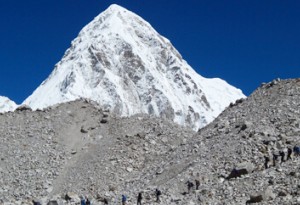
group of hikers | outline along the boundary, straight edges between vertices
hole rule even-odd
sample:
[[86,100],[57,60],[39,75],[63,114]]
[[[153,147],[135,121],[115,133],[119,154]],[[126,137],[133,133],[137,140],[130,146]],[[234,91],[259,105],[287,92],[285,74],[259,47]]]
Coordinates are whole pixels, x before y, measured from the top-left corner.
[[82,196],[81,199],[81,205],[91,205],[91,204],[90,200],[86,197],[86,198]]
[[[190,193],[194,186],[194,183],[189,180],[185,183],[187,184],[188,193]],[[142,193],[144,192],[139,192],[137,198],[137,205],[142,205],[142,200],[143,198]],[[156,198],[156,202],[160,202],[160,197],[162,193],[159,189],[156,189],[155,192]],[[195,190],[199,190],[200,182],[198,179],[195,179]],[[122,195],[122,205],[126,205],[127,199],[128,198],[124,195]]]
[[[294,146],[293,150],[291,147],[290,147],[283,149],[276,153],[274,151],[272,154],[272,165],[275,166],[278,161],[278,160],[280,156],[280,163],[282,163],[292,159],[292,154],[294,153],[295,157],[296,156],[300,155],[300,146]],[[243,175],[249,174],[249,170],[251,173],[251,168],[249,169],[245,167],[240,167],[242,168],[234,168],[231,172],[225,179],[230,180],[231,178],[235,178],[240,177]],[[264,168],[267,169],[270,167],[271,167],[270,162],[271,161],[269,155],[270,157],[269,153],[267,156],[264,156]]]
[[[143,197],[142,193],[144,192],[139,192],[137,198],[137,205],[142,205],[142,201]],[[159,189],[156,189],[155,192],[156,198],[156,202],[160,202],[160,197],[162,193]],[[124,195],[122,195],[122,205],[126,205],[127,201],[127,197]]]
[[[287,156],[285,160],[285,156],[286,154],[284,150],[279,151],[279,154],[273,153],[272,152],[272,156],[273,166],[276,166],[276,163],[278,159],[279,156],[280,158],[281,163],[283,163],[284,162],[292,159],[291,157],[293,152],[294,152],[294,155],[299,155],[300,153],[300,147],[298,146],[294,146],[293,150],[291,149],[293,148],[289,147],[287,149]],[[269,156],[264,156],[265,159],[264,164],[265,169],[268,169],[270,167],[269,164],[270,160]]]
[[[87,198],[89,197],[80,196],[80,204],[83,205],[91,205],[91,201]],[[155,190],[156,202],[160,203],[160,197],[162,194],[162,192],[158,189]],[[142,193],[144,192],[139,192],[137,198],[137,205],[142,205],[142,201],[143,197]],[[126,205],[127,203],[127,199],[126,195],[122,195],[122,205]],[[58,205],[58,202],[56,201],[51,201],[46,205]],[[32,201],[33,205],[41,205],[41,203],[39,201],[33,200]],[[104,204],[108,204],[108,200],[106,198],[102,198],[101,200]],[[65,197],[66,202],[67,201],[71,200],[71,199],[67,194]]]
[[[143,197],[142,193],[144,192],[139,192],[137,198],[137,205],[142,205],[142,201]],[[159,189],[156,189],[155,192],[156,198],[156,202],[160,202],[160,197],[162,193],[161,192]],[[91,205],[91,203],[88,199],[87,197],[86,200],[83,196],[81,199],[81,205]],[[126,205],[127,203],[127,196],[123,194],[122,197],[121,202],[122,200],[122,205]],[[101,201],[105,204],[108,204],[108,200],[105,198]]]
[[[88,197],[81,196],[80,199],[81,200],[80,203],[82,205],[91,205],[91,201],[88,198]],[[158,189],[155,190],[156,201],[157,203],[161,202],[160,197],[162,194],[162,192]],[[143,196],[143,192],[139,192],[137,198],[137,205],[142,205]],[[194,183],[189,180],[185,183],[187,184],[188,193],[190,193],[194,186]],[[123,194],[122,197],[121,202],[122,200],[122,205],[126,205],[127,203],[127,196]],[[196,179],[195,182],[195,190],[199,190],[200,182],[200,181]],[[105,204],[108,204],[108,200],[105,198],[104,197],[101,201]],[[36,205],[41,205],[41,203],[39,202],[33,201],[33,204]],[[67,201],[71,199],[72,198],[66,197],[65,198]]]
[[[293,151],[291,147],[288,147],[287,149],[279,151],[279,153],[272,153],[272,156],[273,166],[276,166],[276,163],[278,159],[279,156],[280,158],[281,163],[292,159],[291,157],[294,151],[294,155],[296,156],[300,155],[300,146],[294,146]],[[193,182],[189,180],[185,183],[187,186],[188,193],[190,193],[194,186],[195,186],[195,190],[199,190],[200,182],[198,179],[195,179],[195,184]],[[225,179],[227,179],[234,178],[239,176],[243,174],[244,173],[239,173],[242,172],[234,169],[230,175],[230,176]],[[90,200],[86,197],[81,197],[81,205],[91,205],[91,204]],[[264,165],[265,169],[267,169],[271,166],[269,165],[270,161],[270,157],[268,156],[264,156],[265,162],[264,160]],[[137,198],[137,205],[142,205],[143,196],[143,192],[139,192]],[[161,191],[158,189],[155,190],[156,202],[160,202]],[[127,203],[127,199],[126,195],[122,195],[122,205],[126,205]],[[108,204],[108,201],[105,197],[102,201],[104,204]],[[38,202],[33,202],[34,205],[42,205]]]
[[[189,180],[185,183],[187,184],[188,192],[189,194],[190,192],[194,186],[194,183]],[[198,179],[195,179],[195,185],[196,185],[195,189],[198,190],[199,190],[200,182]]]
[[[89,197],[80,196],[80,204],[83,205],[91,205],[91,201],[87,198]],[[192,181],[188,180],[185,184],[187,184],[187,188],[189,194],[190,193],[194,186],[194,184]],[[161,202],[160,197],[162,194],[162,192],[158,189],[155,190],[156,201],[157,203]],[[137,198],[137,205],[142,205],[143,196],[143,192],[139,192]],[[127,203],[127,196],[123,194],[121,199],[122,203],[122,205],[126,205]],[[200,182],[198,179],[195,179],[195,190],[199,190]],[[101,200],[104,204],[108,204],[108,200],[106,198],[102,198],[102,200]],[[41,205],[41,203],[33,200],[33,205]],[[70,198],[69,198],[66,194],[65,199],[66,200],[68,201],[72,199]],[[56,205],[55,204],[55,203],[53,204],[53,200],[52,203],[49,205]],[[50,203],[49,201],[48,205]]]

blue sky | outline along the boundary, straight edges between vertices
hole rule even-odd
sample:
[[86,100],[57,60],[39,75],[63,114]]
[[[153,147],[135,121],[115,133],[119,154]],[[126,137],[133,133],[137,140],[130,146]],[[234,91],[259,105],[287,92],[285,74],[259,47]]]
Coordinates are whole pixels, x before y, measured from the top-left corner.
[[20,104],[28,96],[46,79],[80,30],[96,16],[107,8],[112,3],[118,4],[138,14],[151,24],[158,32],[170,40],[182,55],[185,60],[200,74],[205,77],[218,77],[239,88],[247,95],[251,94],[262,82],[267,82],[277,78],[295,78],[300,77],[300,0],[177,0],[150,0],[146,1],[138,0],[117,1],[103,0],[4,0],[0,2],[0,23],[1,27],[0,38],[0,95],[6,96]]

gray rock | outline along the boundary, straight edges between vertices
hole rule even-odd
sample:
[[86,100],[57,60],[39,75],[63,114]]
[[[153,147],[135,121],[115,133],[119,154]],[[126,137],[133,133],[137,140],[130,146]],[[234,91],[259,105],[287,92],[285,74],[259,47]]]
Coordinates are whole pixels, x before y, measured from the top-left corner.
[[[295,124],[295,119],[299,119],[300,96],[299,79],[282,80],[272,87],[261,87],[246,100],[227,109],[213,122],[196,133],[189,129],[181,127],[167,120],[141,115],[123,118],[109,112],[109,123],[100,123],[103,111],[89,102],[82,100],[62,104],[46,109],[42,112],[13,112],[0,115],[0,201],[5,201],[12,204],[31,203],[28,198],[39,197],[45,205],[49,200],[55,200],[61,205],[66,204],[63,194],[71,192],[75,194],[69,204],[79,203],[79,196],[87,196],[95,203],[103,203],[93,198],[98,195],[106,198],[112,204],[120,203],[121,194],[126,194],[130,203],[134,202],[139,191],[144,190],[144,204],[155,204],[155,189],[158,188],[163,191],[161,204],[185,204],[189,203],[200,204],[244,204],[249,198],[249,194],[263,198],[262,204],[297,204],[299,200],[299,180],[300,158],[294,155],[293,159],[282,163],[278,160],[275,168],[271,161],[269,169],[264,169],[264,157],[293,146],[300,140],[300,131]],[[192,189],[189,195],[185,182],[190,179],[193,183],[196,178],[200,181],[199,190]],[[243,170],[244,174],[229,180],[223,180],[234,169]],[[77,130],[82,126],[89,133],[85,134]],[[240,130],[244,122],[247,128]]]
[[15,111],[32,111],[31,107],[30,107],[27,105],[21,105],[15,109],[17,110]]

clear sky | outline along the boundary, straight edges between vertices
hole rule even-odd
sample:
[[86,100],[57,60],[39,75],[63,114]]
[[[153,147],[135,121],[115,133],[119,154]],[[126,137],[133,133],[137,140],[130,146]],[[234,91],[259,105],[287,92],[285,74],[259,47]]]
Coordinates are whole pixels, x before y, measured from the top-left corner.
[[80,30],[96,16],[113,3],[120,5],[136,13],[146,20],[161,34],[170,40],[188,63],[201,75],[205,77],[218,77],[239,88],[247,95],[251,94],[262,82],[267,82],[277,78],[295,78],[300,77],[300,0],[125,0],[121,1],[101,0],[1,0],[0,5],[0,66],[0,95],[9,97],[17,103],[21,103],[27,97],[46,79]]

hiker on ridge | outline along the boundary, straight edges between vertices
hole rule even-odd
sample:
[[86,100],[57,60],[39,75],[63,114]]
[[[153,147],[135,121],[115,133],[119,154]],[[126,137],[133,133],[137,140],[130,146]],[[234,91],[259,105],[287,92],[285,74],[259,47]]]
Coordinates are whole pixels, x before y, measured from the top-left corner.
[[32,199],[33,205],[41,205],[41,203],[39,201],[33,200]]
[[284,162],[286,161],[284,159],[285,155],[284,151],[280,151],[279,154],[281,157],[281,163]]
[[300,147],[296,145],[295,145],[293,149],[294,153],[295,156],[299,156],[300,152]]
[[199,190],[200,182],[197,178],[195,181],[196,186],[196,190]]
[[137,205],[142,205],[142,192],[139,192],[137,199]]
[[289,147],[288,146],[287,156],[287,160],[291,159],[292,151],[293,150]]
[[270,160],[269,157],[265,156],[264,155],[265,161],[264,165],[266,170],[267,168],[268,170],[268,164]]
[[193,188],[194,184],[188,180],[186,183],[188,188],[188,193],[190,193],[190,190]]
[[278,154],[277,156],[274,152],[273,155],[273,166],[275,167],[276,166],[276,162],[278,158]]
[[155,193],[156,195],[156,202],[160,202],[160,197],[162,193],[161,192],[159,189],[156,189]]
[[82,195],[81,197],[81,205],[86,205],[86,202],[84,197]]
[[126,205],[126,203],[127,199],[125,195],[122,195],[122,205]]
[[87,197],[86,198],[86,205],[91,205],[91,203]]

